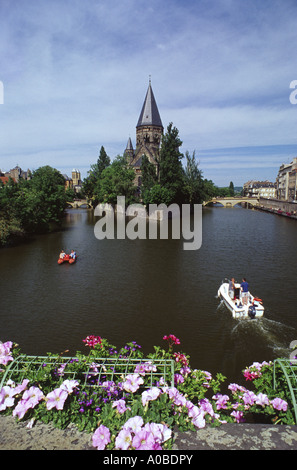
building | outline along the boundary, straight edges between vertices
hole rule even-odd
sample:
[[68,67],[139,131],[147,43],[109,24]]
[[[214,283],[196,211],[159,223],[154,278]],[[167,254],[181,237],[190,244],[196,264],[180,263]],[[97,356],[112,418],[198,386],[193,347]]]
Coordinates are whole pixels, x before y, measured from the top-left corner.
[[80,170],[74,169],[72,170],[71,179],[68,175],[64,174],[63,175],[63,176],[65,180],[65,189],[69,189],[69,188],[73,189],[76,193],[80,192],[82,188],[82,183]]
[[276,196],[276,183],[271,182],[267,181],[256,181],[253,180],[249,181],[243,185],[243,196],[248,197],[256,198],[260,197],[265,198],[275,198]]
[[10,177],[15,181],[17,182],[22,178],[26,180],[32,179],[31,178],[31,172],[29,169],[26,171],[22,170],[18,165],[16,167],[7,172],[6,171],[4,176],[9,178]]
[[79,170],[75,169],[73,169],[72,172],[72,176],[73,188],[75,191],[76,192],[80,192],[82,188],[81,174]]
[[141,167],[142,157],[145,155],[148,159],[156,168],[156,174],[158,171],[158,164],[161,141],[163,133],[163,126],[152,88],[150,79],[147,92],[136,127],[136,149],[134,150],[130,136],[124,153],[130,166],[134,169],[136,174],[135,183],[138,187],[141,186]]
[[282,164],[278,172],[276,180],[276,195],[277,199],[285,201],[292,201],[297,199],[297,157],[295,157],[290,164]]

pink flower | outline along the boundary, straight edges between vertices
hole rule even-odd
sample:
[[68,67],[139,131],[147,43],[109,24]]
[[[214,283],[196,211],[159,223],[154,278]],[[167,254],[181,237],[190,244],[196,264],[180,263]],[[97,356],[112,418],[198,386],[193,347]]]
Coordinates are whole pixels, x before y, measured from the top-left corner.
[[132,437],[131,432],[127,429],[122,429],[119,433],[117,437],[116,436],[115,445],[116,449],[125,450],[129,449],[131,447],[132,443]]
[[83,338],[83,343],[84,341],[85,345],[90,347],[93,348],[98,344],[101,344],[102,342],[102,340],[100,336],[88,335],[84,340]]
[[60,389],[64,390],[69,394],[71,394],[72,393],[74,389],[78,387],[79,383],[77,380],[71,380],[65,379],[67,380],[64,380],[60,387]]
[[282,411],[287,411],[287,406],[288,406],[287,402],[279,398],[274,398],[276,399],[271,400],[270,404],[272,405],[274,409]]
[[187,366],[188,365],[188,361],[187,357],[182,353],[178,352],[176,353],[174,353],[174,357],[176,362],[181,362],[183,366]]
[[151,389],[147,390],[142,393],[142,402],[143,406],[145,406],[147,402],[152,401],[157,399],[161,393],[161,391],[160,389],[156,387],[152,387]]
[[20,421],[22,419],[28,410],[29,409],[31,408],[27,401],[25,400],[20,400],[13,411],[13,416],[17,416]]
[[17,416],[19,420],[21,420],[29,409],[33,408],[38,404],[40,400],[44,399],[44,397],[43,393],[38,387],[32,386],[29,390],[25,390],[21,400],[18,402],[14,410],[13,411],[13,416]]
[[113,409],[114,408],[116,407],[118,412],[121,414],[122,414],[126,411],[131,409],[126,406],[126,403],[124,399],[119,399],[121,400],[114,401],[112,405]]
[[134,373],[137,373],[144,376],[146,372],[156,372],[157,370],[156,366],[154,365],[149,361],[148,362],[137,364],[135,368]]
[[37,387],[32,386],[30,389],[25,391],[22,398],[22,401],[26,401],[27,403],[28,408],[34,408],[39,402],[41,400],[44,398],[43,392]]
[[193,406],[189,411],[188,414],[192,419],[192,423],[193,423],[195,427],[199,428],[203,428],[205,427],[205,423],[204,414],[203,410],[197,406]]
[[144,380],[138,375],[140,374],[128,374],[126,377],[125,381],[123,384],[123,388],[127,391],[133,393],[140,387],[140,385],[144,383]]
[[180,344],[180,341],[175,335],[171,334],[169,335],[165,335],[163,338],[163,340],[167,340],[169,343],[170,348],[173,344],[178,345]]
[[247,390],[242,396],[242,400],[243,400],[245,406],[252,406],[256,401],[257,397],[254,392],[250,391]]
[[167,390],[167,393],[169,397],[173,402],[176,406],[186,406],[187,400],[175,387],[172,387]]
[[154,450],[156,442],[152,433],[147,431],[144,429],[142,429],[134,436],[132,442],[132,446],[137,450]]
[[8,342],[2,343],[0,341],[0,364],[7,365],[8,362],[13,360],[10,349],[12,348],[13,344],[11,341],[6,341]]
[[175,374],[174,375],[174,383],[177,384],[183,383],[185,379],[184,378],[181,374],[177,373]]
[[97,448],[99,450],[104,450],[107,444],[110,443],[110,432],[108,428],[103,425],[100,425],[96,430],[93,435],[92,438],[93,446]]
[[159,423],[147,423],[143,428],[146,432],[152,433],[154,438],[157,443],[161,444],[171,438],[172,432],[166,425]]
[[264,407],[265,405],[269,405],[269,399],[267,395],[262,393],[259,393],[256,397],[256,404],[260,405]]
[[2,411],[6,409],[8,407],[12,407],[14,404],[14,389],[8,386],[5,386],[1,389],[0,394],[0,411]]
[[246,388],[235,383],[232,383],[228,385],[228,389],[231,390],[232,393],[236,393],[237,391],[246,392],[247,390]]
[[64,404],[68,396],[68,393],[60,388],[58,388],[49,393],[46,397],[47,404],[46,405],[47,409],[49,410],[53,408],[55,408],[58,410],[62,410],[64,406]]
[[226,405],[229,399],[229,396],[220,394],[216,394],[216,395],[212,397],[212,398],[216,400],[216,404],[217,410],[222,409],[226,409],[227,407]]
[[142,426],[143,426],[143,418],[139,416],[135,416],[127,420],[128,421],[124,424],[123,429],[129,430],[131,432],[136,433],[140,431]]
[[209,400],[205,398],[200,400],[199,404],[204,413],[206,413],[210,415],[210,416],[214,416],[215,413],[214,412],[212,405],[209,401]]
[[244,422],[243,413],[242,411],[233,411],[231,414],[231,416],[233,416],[235,420],[235,422],[240,423],[240,422]]
[[17,385],[14,389],[14,390],[13,394],[16,395],[20,393],[25,390],[29,382],[29,380],[28,379],[24,379],[22,382],[22,384]]

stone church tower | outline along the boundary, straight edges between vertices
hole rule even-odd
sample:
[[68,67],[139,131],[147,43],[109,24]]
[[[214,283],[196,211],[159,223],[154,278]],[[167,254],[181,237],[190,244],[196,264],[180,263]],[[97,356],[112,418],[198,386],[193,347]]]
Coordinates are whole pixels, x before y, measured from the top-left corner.
[[146,155],[148,159],[156,168],[156,174],[158,171],[158,165],[159,153],[163,131],[164,130],[156,102],[151,85],[151,81],[149,81],[149,86],[146,95],[138,121],[136,128],[136,148],[134,152],[131,138],[128,139],[127,146],[124,153],[131,167],[134,168],[136,175],[135,184],[140,187],[141,184],[141,166],[142,156]]

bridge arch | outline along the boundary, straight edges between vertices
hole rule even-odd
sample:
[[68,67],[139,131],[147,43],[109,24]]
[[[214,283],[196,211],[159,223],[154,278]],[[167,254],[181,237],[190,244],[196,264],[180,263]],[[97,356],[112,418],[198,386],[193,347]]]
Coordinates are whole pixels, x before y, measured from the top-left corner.
[[233,207],[238,204],[244,203],[250,205],[254,207],[259,205],[259,203],[258,199],[251,198],[245,197],[215,197],[210,200],[203,203],[204,206],[211,204],[220,204],[224,207]]
[[89,201],[85,199],[86,200],[76,200],[71,202],[67,202],[67,205],[70,209],[70,207],[75,208],[79,208],[83,206],[88,206],[86,207],[90,208],[92,207]]

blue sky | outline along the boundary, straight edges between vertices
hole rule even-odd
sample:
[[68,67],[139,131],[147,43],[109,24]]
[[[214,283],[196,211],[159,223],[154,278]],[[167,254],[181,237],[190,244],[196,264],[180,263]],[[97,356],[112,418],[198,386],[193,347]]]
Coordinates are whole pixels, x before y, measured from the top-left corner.
[[0,105],[0,169],[7,171],[18,164],[24,169],[34,169],[49,164],[70,176],[72,168],[78,168],[84,177],[97,158],[102,144],[111,158],[123,153],[130,136],[135,147],[136,126],[151,75],[152,86],[165,130],[171,121],[177,127],[183,144],[181,151],[195,152],[204,176],[219,186],[229,185],[230,180],[237,186],[251,179],[275,181],[280,164],[290,162],[297,154],[297,106],[290,103],[290,83],[297,78],[296,56],[297,30],[296,26],[297,0],[124,0],[0,0],[0,78],[4,92],[4,103]]

